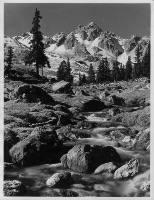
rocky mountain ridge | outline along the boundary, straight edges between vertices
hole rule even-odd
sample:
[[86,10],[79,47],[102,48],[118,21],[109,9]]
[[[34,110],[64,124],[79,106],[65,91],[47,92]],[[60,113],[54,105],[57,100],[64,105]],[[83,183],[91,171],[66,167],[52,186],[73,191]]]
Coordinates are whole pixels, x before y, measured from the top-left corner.
[[[53,70],[56,71],[59,64],[63,59],[70,58],[71,63],[73,67],[73,71],[78,71],[80,67],[84,73],[91,62],[96,70],[97,66],[97,62],[102,58],[107,58],[111,66],[115,59],[117,59],[119,63],[125,65],[128,59],[128,56],[130,56],[132,62],[135,62],[135,50],[138,45],[140,46],[141,58],[147,45],[151,38],[145,37],[139,37],[134,35],[129,39],[124,39],[112,32],[104,31],[100,28],[93,22],[92,22],[85,26],[79,25],[75,31],[70,33],[63,33],[65,32],[58,33],[51,37],[47,36],[43,36],[43,40],[45,45],[45,52],[48,57]],[[17,58],[20,53],[23,57],[24,52],[29,50],[30,44],[30,40],[32,39],[32,35],[29,31],[20,36],[16,36],[12,37],[4,36],[4,46],[6,51],[8,46],[12,46],[17,54]]]

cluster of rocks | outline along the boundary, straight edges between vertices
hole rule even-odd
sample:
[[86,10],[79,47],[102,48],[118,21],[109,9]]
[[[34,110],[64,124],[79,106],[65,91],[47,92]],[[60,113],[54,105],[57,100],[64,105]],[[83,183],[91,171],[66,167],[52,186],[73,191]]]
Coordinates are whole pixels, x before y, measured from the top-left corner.
[[[72,170],[79,173],[94,174],[111,173],[114,179],[127,179],[136,175],[139,170],[139,159],[133,158],[128,162],[124,162],[114,147],[110,146],[104,146],[85,144],[80,143],[76,145],[72,144],[65,146],[65,142],[72,141],[70,142],[77,141],[78,138],[90,138],[95,132],[94,128],[99,127],[103,134],[108,133],[109,138],[120,141],[119,145],[126,143],[131,143],[131,147],[137,150],[150,151],[150,129],[142,130],[137,134],[132,132],[124,123],[111,121],[98,123],[98,121],[89,121],[83,116],[83,112],[107,111],[106,114],[109,115],[110,119],[126,111],[131,113],[136,108],[121,107],[125,105],[125,100],[121,97],[114,95],[110,95],[109,92],[105,92],[98,97],[100,98],[93,98],[88,93],[81,89],[79,93],[73,96],[78,96],[82,99],[80,106],[74,107],[63,105],[57,102],[47,93],[42,89],[36,86],[24,84],[10,93],[10,98],[25,102],[38,103],[37,106],[32,107],[29,114],[37,115],[41,107],[45,110],[46,108],[50,113],[50,120],[46,123],[42,122],[43,116],[37,124],[31,124],[32,130],[21,139],[12,129],[5,129],[4,138],[4,153],[5,169],[7,170],[12,169],[18,166],[28,166],[46,163],[56,163],[60,161],[64,169],[64,171],[53,174],[46,182],[46,186],[53,188],[63,188],[63,196],[78,196],[78,194],[70,190],[65,190],[75,183],[72,174],[68,171]],[[19,180],[5,180],[4,185],[4,196],[21,196],[25,195],[26,188]],[[72,93],[71,85],[64,81],[52,85],[52,91],[55,93]],[[141,191],[149,190],[150,186],[150,182],[146,182],[141,185]]]
[[16,99],[21,100],[27,102],[39,102],[47,104],[54,104],[54,102],[53,98],[42,89],[39,87],[32,85],[25,84],[23,85],[18,87],[11,93],[10,94],[10,99]]
[[119,155],[114,148],[109,146],[107,147],[96,146],[84,145],[77,145],[72,148],[72,149],[68,151],[68,153],[62,156],[61,160],[62,164],[64,167],[72,169],[72,170],[84,173],[93,173],[98,166],[104,163],[110,162],[114,162],[119,163],[121,162],[120,156]]
[[25,195],[26,189],[22,182],[17,180],[12,180],[12,181],[10,180],[6,180],[8,181],[4,181],[4,195],[7,196],[21,196]]

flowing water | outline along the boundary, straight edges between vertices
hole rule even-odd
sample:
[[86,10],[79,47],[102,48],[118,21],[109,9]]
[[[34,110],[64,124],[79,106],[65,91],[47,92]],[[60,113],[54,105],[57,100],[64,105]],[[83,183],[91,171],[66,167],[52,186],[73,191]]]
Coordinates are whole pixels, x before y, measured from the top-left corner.
[[70,171],[76,183],[65,189],[69,189],[78,193],[82,196],[120,197],[149,196],[149,192],[141,192],[140,189],[141,184],[145,181],[148,181],[148,177],[150,172],[150,156],[149,152],[131,151],[124,149],[120,147],[117,147],[115,141],[114,141],[107,137],[99,134],[95,134],[92,138],[85,138],[79,139],[79,141],[91,144],[95,144],[99,145],[108,146],[109,145],[115,147],[121,158],[124,162],[128,162],[132,157],[138,158],[140,166],[139,171],[137,175],[131,178],[123,180],[116,180],[113,178],[113,174],[106,173],[95,175],[97,174],[84,174],[72,171],[73,170],[64,169],[60,163],[54,164],[48,164],[40,165],[18,169],[9,170],[5,171],[5,177],[8,179],[14,179],[21,180],[26,186],[28,190],[26,196],[58,196],[60,189],[51,189],[46,186],[46,180],[51,177],[54,173],[62,171]]

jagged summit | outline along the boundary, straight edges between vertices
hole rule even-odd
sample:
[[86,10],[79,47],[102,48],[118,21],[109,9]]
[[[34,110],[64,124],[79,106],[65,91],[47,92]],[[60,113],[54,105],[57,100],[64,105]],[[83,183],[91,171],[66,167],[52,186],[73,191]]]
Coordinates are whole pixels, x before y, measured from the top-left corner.
[[21,36],[25,37],[30,36],[31,36],[33,35],[29,32],[24,32]]
[[97,23],[91,22],[86,26],[91,28],[98,27],[96,24]]
[[[146,46],[151,39],[148,37],[139,37],[134,34],[130,39],[124,39],[112,32],[111,31],[103,30],[94,22],[91,22],[86,25],[80,25],[73,31],[69,33],[62,32],[58,33],[51,37],[47,36],[43,36],[43,40],[45,47],[46,54],[49,58],[50,63],[53,67],[59,64],[62,59],[69,57],[71,62],[75,65],[79,60],[85,63],[82,68],[86,68],[90,62],[97,66],[97,62],[102,58],[106,58],[107,56],[108,61],[112,64],[118,54],[118,61],[124,65],[125,65],[128,59],[128,56],[130,56],[132,61],[135,59],[135,49],[138,44],[140,44],[141,54],[143,53]],[[26,32],[19,36],[9,37],[5,35],[4,38],[4,45],[6,49],[8,46],[12,46],[20,52],[23,52],[23,50],[27,50],[30,46],[30,42],[32,38],[32,34],[30,32]]]

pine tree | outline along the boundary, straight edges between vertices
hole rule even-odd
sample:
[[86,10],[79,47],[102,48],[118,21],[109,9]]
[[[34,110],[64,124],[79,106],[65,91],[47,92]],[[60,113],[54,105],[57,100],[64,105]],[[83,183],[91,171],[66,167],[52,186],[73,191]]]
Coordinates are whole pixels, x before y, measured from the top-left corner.
[[71,74],[71,69],[69,60],[68,58],[67,63],[63,60],[60,65],[57,71],[57,80],[59,81],[63,80],[71,83],[73,82],[73,76]]
[[43,72],[43,68],[45,65],[45,64],[49,63],[44,51],[45,48],[44,47],[43,39],[43,35],[41,31],[40,30],[40,19],[42,19],[42,17],[40,15],[40,11],[36,10],[38,9],[36,7],[35,15],[32,22],[33,26],[31,31],[30,31],[33,35],[33,37],[31,41],[31,50],[29,56],[29,63],[35,63],[36,68],[36,72],[38,76],[39,74],[39,68],[42,68],[42,74]]
[[85,75],[86,74],[83,74],[82,79],[82,84],[86,84],[87,83],[87,79]]
[[66,81],[72,83],[73,81],[73,76],[71,74],[71,68],[69,58],[67,60],[65,72],[66,75],[65,78]]
[[7,59],[6,57],[5,61],[7,65],[5,67],[4,74],[8,74],[9,78],[11,75],[11,69],[13,64],[12,60],[13,62],[13,57],[14,55],[12,47],[10,47],[8,48]]
[[129,55],[128,60],[126,64],[125,80],[127,81],[130,80],[132,77],[132,68],[131,59]]
[[105,73],[104,60],[101,60],[99,65],[98,68],[96,78],[96,82],[99,83],[103,83],[105,81],[104,78]]
[[135,66],[134,72],[135,78],[139,78],[140,77],[142,72],[141,73],[141,68],[140,55],[141,54],[140,51],[140,46],[138,45],[135,52],[136,58],[136,62],[134,68]]
[[63,60],[60,64],[60,65],[57,71],[57,79],[58,81],[65,80],[66,76],[66,71],[67,65],[66,61]]
[[83,83],[82,82],[82,77],[79,71],[79,85],[80,87]]
[[29,51],[25,51],[25,54],[23,60],[25,64],[25,65],[29,65],[29,67],[32,63],[30,59],[30,52]]
[[113,81],[116,81],[116,83],[119,79],[119,69],[117,59],[115,62],[114,60],[112,73]]
[[106,81],[110,81],[110,73],[109,64],[107,58],[105,58],[104,63],[104,80]]
[[132,68],[132,80],[133,82],[136,77],[136,73],[135,64]]
[[90,64],[88,74],[88,82],[90,83],[94,83],[95,81],[95,74],[92,64]]
[[119,79],[120,81],[125,80],[126,71],[124,65],[121,64],[119,70]]
[[145,50],[142,62],[142,75],[146,77],[150,78],[150,42],[149,42]]

